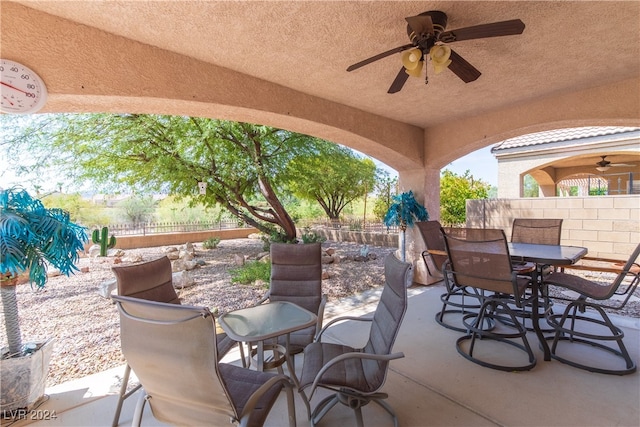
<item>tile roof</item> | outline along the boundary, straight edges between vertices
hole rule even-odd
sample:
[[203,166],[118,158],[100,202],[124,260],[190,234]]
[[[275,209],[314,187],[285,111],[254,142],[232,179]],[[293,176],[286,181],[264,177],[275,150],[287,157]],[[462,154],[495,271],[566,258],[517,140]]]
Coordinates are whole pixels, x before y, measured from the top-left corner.
[[630,127],[609,126],[607,127],[585,127],[560,129],[529,134],[516,137],[505,140],[495,145],[491,150],[493,152],[505,149],[530,146],[582,139],[585,138],[612,135],[636,131],[640,130],[640,128]]

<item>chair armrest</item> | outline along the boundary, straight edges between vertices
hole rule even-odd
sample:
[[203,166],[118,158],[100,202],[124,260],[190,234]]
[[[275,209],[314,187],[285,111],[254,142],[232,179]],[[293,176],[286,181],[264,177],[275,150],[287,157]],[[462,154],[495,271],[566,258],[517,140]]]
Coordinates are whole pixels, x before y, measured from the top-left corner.
[[260,305],[264,303],[268,300],[269,300],[270,296],[270,292],[268,292],[254,305]]
[[[618,274],[622,272],[627,261],[615,259],[596,257],[591,257],[587,256],[580,259],[577,263],[570,265],[565,265],[561,266],[561,269],[569,269],[590,271],[614,273]],[[640,273],[640,266],[636,262],[629,271],[635,273]]]
[[426,252],[429,254],[433,255],[448,256],[447,252],[442,250],[431,249],[428,249],[424,252]]
[[320,370],[317,374],[312,385],[309,399],[310,401],[324,373],[334,365],[348,359],[364,359],[380,361],[389,361],[405,357],[403,352],[387,354],[376,354],[360,352],[348,352],[335,357],[327,362]]
[[243,409],[243,413],[238,415],[240,419],[239,421],[246,417],[250,416],[251,412],[253,412],[255,408],[262,396],[278,383],[282,382],[286,388],[293,390],[295,386],[293,382],[290,378],[283,374],[280,374],[276,376],[271,378],[266,382],[259,387],[250,397],[247,401]]
[[321,331],[322,331],[322,327],[325,307],[327,302],[327,295],[323,293],[322,298],[318,309],[317,316],[316,330],[316,334],[314,337],[314,341],[317,341]]
[[368,317],[345,316],[341,316],[343,317],[334,318],[321,329],[316,336],[316,341],[320,341],[321,336],[328,328],[336,323],[349,320],[356,321],[366,321],[370,322],[374,319],[372,317],[366,318]]

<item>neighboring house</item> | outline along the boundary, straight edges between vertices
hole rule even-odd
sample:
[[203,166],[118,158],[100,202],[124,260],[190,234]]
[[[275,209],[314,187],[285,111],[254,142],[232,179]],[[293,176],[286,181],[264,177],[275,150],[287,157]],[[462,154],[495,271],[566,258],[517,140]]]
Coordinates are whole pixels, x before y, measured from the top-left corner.
[[531,175],[539,185],[539,197],[570,196],[586,196],[590,194],[640,194],[640,128],[628,127],[580,127],[535,133],[508,139],[494,146],[491,151],[498,160],[498,198],[503,199],[523,197],[523,183],[525,175]]

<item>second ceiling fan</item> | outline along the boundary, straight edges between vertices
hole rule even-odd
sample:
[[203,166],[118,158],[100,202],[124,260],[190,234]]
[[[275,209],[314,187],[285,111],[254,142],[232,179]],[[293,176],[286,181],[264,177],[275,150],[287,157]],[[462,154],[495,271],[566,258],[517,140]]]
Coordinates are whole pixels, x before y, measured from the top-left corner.
[[446,45],[450,43],[467,40],[521,34],[524,30],[525,24],[519,19],[498,22],[445,31],[447,23],[447,15],[440,11],[428,11],[415,16],[404,18],[407,22],[407,33],[411,43],[386,51],[349,66],[346,71],[351,71],[396,53],[405,52],[402,57],[403,65],[389,89],[387,93],[395,93],[401,90],[410,75],[420,77],[424,64],[429,56],[434,66],[436,74],[448,68],[467,84],[475,80],[482,74],[476,68]]

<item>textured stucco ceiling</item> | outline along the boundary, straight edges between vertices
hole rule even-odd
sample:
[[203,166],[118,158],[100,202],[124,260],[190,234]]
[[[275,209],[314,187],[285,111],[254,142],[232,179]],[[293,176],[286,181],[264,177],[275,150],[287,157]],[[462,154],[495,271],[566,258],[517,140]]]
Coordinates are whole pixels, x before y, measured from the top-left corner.
[[[544,97],[640,76],[640,1],[604,2],[450,1],[376,1],[372,2],[266,1],[20,1],[24,5],[156,47],[186,55],[308,94],[423,128]],[[527,25],[522,35],[460,42],[450,45],[484,74],[476,81],[466,85],[451,72],[430,76],[430,83],[425,87],[423,79],[410,79],[400,93],[389,95],[386,91],[400,68],[399,53],[350,73],[344,70],[352,63],[408,42],[405,18],[428,10],[442,10],[449,15],[449,29],[518,18]]]

